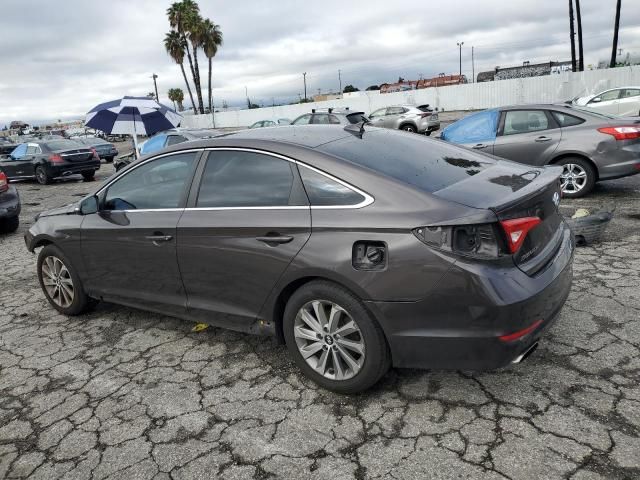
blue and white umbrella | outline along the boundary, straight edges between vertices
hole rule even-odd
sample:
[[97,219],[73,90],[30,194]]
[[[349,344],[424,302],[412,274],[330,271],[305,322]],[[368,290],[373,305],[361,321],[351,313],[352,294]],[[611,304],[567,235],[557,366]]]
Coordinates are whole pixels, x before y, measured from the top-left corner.
[[170,108],[147,97],[134,97],[126,96],[121,99],[103,103],[96,106],[87,113],[85,125],[109,134],[128,134],[133,136],[137,156],[137,134],[149,136],[157,132],[177,127],[182,120],[182,116]]

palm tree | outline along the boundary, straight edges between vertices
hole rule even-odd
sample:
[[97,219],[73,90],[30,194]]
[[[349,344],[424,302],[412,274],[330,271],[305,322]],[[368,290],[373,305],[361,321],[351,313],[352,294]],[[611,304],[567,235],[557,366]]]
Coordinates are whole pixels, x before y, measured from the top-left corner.
[[208,59],[208,104],[210,112],[213,111],[212,92],[212,59],[217,53],[218,47],[223,44],[223,35],[221,31],[220,26],[214,23],[210,19],[204,20],[202,25],[204,37],[203,40],[203,50]]
[[616,59],[618,40],[619,27],[621,8],[621,0],[617,0],[616,9],[615,23],[614,28],[614,33],[610,66],[610,68],[614,68],[616,65]]
[[[184,99],[184,95],[183,91],[179,88],[172,88],[168,90],[168,98],[173,102],[174,106],[174,110],[181,111],[183,110],[182,102]],[[177,108],[175,107],[177,102]]]
[[[184,44],[184,48],[189,64],[190,69],[196,90],[198,93],[198,79],[196,71],[194,67],[186,35],[188,31],[187,26],[193,22],[193,18],[199,15],[199,6],[192,0],[183,0],[181,1],[172,3],[166,12],[168,17],[171,28],[177,32]],[[192,101],[194,112],[196,109],[196,104]]]
[[194,81],[199,105],[200,113],[203,114],[204,110],[201,87],[200,75],[198,61],[198,49],[202,47],[204,39],[203,21],[201,16],[196,12],[192,12],[192,14],[188,16],[185,26],[187,30],[187,36],[191,44],[193,52],[194,68]]
[[186,42],[177,31],[172,31],[166,34],[164,42],[165,48],[167,52],[178,65],[180,66],[183,76],[194,110],[195,112],[195,105],[191,89],[185,72],[183,63],[186,49]]
[[576,63],[575,40],[574,24],[573,5],[573,0],[569,0],[569,9],[570,31],[571,53],[572,69],[572,73],[577,71]]

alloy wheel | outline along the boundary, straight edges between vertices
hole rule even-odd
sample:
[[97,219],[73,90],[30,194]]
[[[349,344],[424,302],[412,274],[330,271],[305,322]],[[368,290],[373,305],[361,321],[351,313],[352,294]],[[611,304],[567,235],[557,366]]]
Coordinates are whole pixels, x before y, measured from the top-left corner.
[[74,285],[69,271],[62,261],[58,258],[54,256],[47,256],[44,260],[41,267],[42,273],[42,280],[47,293],[53,302],[61,308],[69,308],[73,302],[75,295]]
[[312,300],[301,307],[296,316],[294,323],[294,335],[298,350],[309,366],[325,378],[333,380],[347,380],[357,375],[363,365],[365,358],[365,349],[364,338],[356,322],[344,309],[334,302],[323,300]]
[[45,184],[46,182],[46,173],[42,168],[38,168],[37,170],[36,168],[36,175],[37,181],[41,184]]
[[588,175],[584,168],[577,164],[571,163],[563,164],[563,172],[561,176],[561,188],[564,193],[576,193],[582,190],[587,183]]

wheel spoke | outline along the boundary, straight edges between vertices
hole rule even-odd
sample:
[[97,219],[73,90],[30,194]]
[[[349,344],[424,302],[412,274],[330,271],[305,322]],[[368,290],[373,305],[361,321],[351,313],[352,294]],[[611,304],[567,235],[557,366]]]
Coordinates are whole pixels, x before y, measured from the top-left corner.
[[308,344],[305,346],[299,349],[304,358],[306,359],[318,352],[318,351],[322,349],[323,345],[323,343],[319,341],[316,341],[316,342]]
[[335,341],[340,345],[361,355],[364,353],[364,346],[362,342],[358,342],[350,340],[343,338],[339,338]]
[[332,363],[333,361],[335,380],[342,380],[344,377],[344,370],[342,366],[342,362],[338,353],[337,349],[331,349],[332,357]]
[[321,355],[316,364],[315,369],[319,373],[324,376],[325,376],[328,357],[329,355],[329,351],[327,350],[323,350]]
[[343,311],[342,309],[337,306],[334,303],[331,307],[330,313],[328,321],[328,327],[329,333],[334,333],[338,325],[339,319]]
[[343,337],[359,331],[359,330],[354,321],[350,320],[337,330],[333,333]]
[[353,372],[357,372],[360,368],[358,363],[351,355],[351,354],[339,345],[336,346],[338,352],[339,352],[340,356],[351,369]]
[[299,313],[301,320],[309,326],[314,332],[322,334],[323,332],[321,326],[311,313],[304,308],[302,308]]
[[324,309],[324,305],[319,301],[313,301],[312,304],[316,317],[320,325],[322,331],[328,324],[328,320]]
[[298,338],[309,340],[314,342],[318,342],[317,334],[313,331],[309,329],[299,326],[298,326],[294,328],[294,336]]

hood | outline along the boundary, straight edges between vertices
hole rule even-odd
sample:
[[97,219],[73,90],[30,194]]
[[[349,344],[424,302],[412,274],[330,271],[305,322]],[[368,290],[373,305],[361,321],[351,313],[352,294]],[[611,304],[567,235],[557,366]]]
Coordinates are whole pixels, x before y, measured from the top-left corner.
[[80,201],[73,203],[63,206],[48,210],[42,212],[37,215],[36,220],[43,217],[47,217],[61,215],[66,215],[75,214],[77,208],[79,208]]

